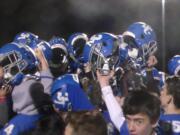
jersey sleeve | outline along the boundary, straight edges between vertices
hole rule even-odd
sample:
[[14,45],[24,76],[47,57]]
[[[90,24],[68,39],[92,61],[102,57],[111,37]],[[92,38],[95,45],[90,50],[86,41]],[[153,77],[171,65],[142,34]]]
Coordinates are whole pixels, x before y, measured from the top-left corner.
[[123,112],[121,107],[115,98],[113,94],[112,90],[110,86],[105,86],[107,87],[104,87],[100,90],[102,90],[103,98],[108,109],[110,116],[111,119],[113,123],[118,130],[120,130],[120,129],[125,121],[125,116],[124,118]]
[[53,82],[53,77],[49,69],[48,70],[42,71],[41,71],[40,75],[41,73],[41,83],[43,84],[44,88],[44,92],[48,94],[50,94],[50,90]]

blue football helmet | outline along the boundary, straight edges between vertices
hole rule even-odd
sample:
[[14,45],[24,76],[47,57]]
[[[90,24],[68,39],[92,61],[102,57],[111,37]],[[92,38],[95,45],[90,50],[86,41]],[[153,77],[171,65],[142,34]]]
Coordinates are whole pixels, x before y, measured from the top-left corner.
[[71,35],[68,39],[68,51],[71,58],[72,58],[74,62],[81,64],[81,63],[85,63],[83,57],[84,48],[86,44],[88,41],[88,37],[85,33],[77,32],[79,33],[75,33]]
[[38,40],[38,36],[30,32],[20,32],[22,33],[18,33],[15,37],[13,41],[14,42],[19,43],[17,44],[22,44],[29,45],[32,41],[37,40]]
[[91,64],[92,68],[92,72],[95,73],[96,73],[96,70],[99,70],[101,74],[105,75],[109,74],[109,71],[116,68],[114,67],[118,66],[117,65],[119,61],[119,42],[118,37],[110,33],[109,33],[103,32],[105,33],[100,33],[93,35],[90,39],[89,43],[91,44],[91,48],[89,58],[89,63]]
[[22,82],[18,79],[22,79],[23,74],[25,74],[32,73],[36,71],[37,63],[36,64],[37,60],[36,57],[32,54],[28,47],[23,45],[22,46],[14,42],[6,44],[5,45],[1,47],[0,52],[0,64],[3,68],[4,72],[4,77],[3,77],[6,83],[9,83],[13,85],[17,85],[15,84]]
[[176,55],[174,56],[169,60],[168,65],[168,70],[170,75],[173,75],[180,76],[180,55]]
[[156,35],[153,29],[147,24],[143,22],[136,22],[132,24],[128,27],[128,28],[123,34],[124,41],[129,45],[129,47],[133,48],[137,48],[138,50],[138,57],[139,61],[142,61],[142,64],[146,64],[147,60],[150,55],[154,55],[154,54],[157,50],[157,42]]
[[57,77],[67,72],[69,67],[69,57],[67,49],[67,45],[66,41],[62,38],[58,37],[53,37],[49,42],[50,46],[52,50],[52,58],[49,62],[49,66],[54,77]]
[[49,67],[59,68],[60,66],[64,66],[68,64],[68,56],[67,45],[66,41],[62,38],[58,37],[53,37],[49,42],[50,46],[52,50],[52,55],[53,55],[49,65],[51,66]]
[[27,45],[29,49],[30,51],[31,49],[31,51],[35,56],[35,52],[34,52],[36,48],[40,48],[42,51],[47,61],[47,62],[51,62],[50,61],[52,58],[52,50],[49,43],[43,40],[38,39],[40,40],[35,40],[28,45]]
[[25,45],[29,47],[29,49],[32,53],[32,54],[36,55],[35,54],[34,50],[37,48],[41,48],[45,57],[48,62],[51,60],[52,56],[52,51],[48,42],[45,41],[40,39],[39,38],[38,36],[30,32],[20,32],[22,33],[18,33],[15,37],[13,41],[13,42],[18,44],[19,45]]

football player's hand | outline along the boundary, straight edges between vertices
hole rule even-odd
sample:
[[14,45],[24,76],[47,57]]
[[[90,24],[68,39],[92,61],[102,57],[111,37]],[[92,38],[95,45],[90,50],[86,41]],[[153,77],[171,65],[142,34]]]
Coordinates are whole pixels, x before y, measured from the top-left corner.
[[5,97],[6,97],[6,95],[10,94],[12,91],[12,87],[10,85],[6,84],[5,84],[1,86],[0,91],[0,98]]
[[114,75],[114,71],[112,71],[107,75],[103,75],[97,70],[96,74],[97,76],[98,81],[101,87],[102,88],[106,86],[109,86],[109,81]]
[[153,55],[152,55],[150,56],[149,57],[147,62],[147,66],[150,68],[156,65],[158,62],[157,58]]

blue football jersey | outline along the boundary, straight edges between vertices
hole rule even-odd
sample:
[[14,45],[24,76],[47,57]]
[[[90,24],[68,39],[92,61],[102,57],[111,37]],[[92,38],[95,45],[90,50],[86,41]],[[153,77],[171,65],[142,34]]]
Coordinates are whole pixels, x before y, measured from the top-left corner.
[[161,121],[167,122],[171,124],[171,129],[172,133],[168,135],[180,135],[180,114],[167,114],[165,115],[161,115],[160,120]]
[[54,104],[57,110],[62,111],[74,111],[89,110],[93,110],[94,108],[94,107],[91,103],[83,89],[81,88],[78,77],[76,74],[67,74],[58,78],[55,81],[52,86],[51,92],[51,96]]
[[108,135],[119,135],[119,132],[116,128],[112,122],[110,118],[109,112],[108,111],[104,111],[103,113],[102,111],[102,114],[107,124],[108,130]]
[[35,128],[37,120],[38,121],[40,117],[40,115],[29,115],[19,114],[17,115],[13,118],[5,125],[3,129],[1,129],[0,134],[1,135],[19,135],[21,133],[29,131]]

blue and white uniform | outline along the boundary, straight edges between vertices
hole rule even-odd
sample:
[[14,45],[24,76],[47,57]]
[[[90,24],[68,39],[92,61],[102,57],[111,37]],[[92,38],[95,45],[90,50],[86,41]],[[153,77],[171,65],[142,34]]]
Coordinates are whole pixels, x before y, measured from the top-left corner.
[[79,81],[79,79],[77,74],[67,74],[62,76],[61,76],[54,81],[51,91],[51,96],[54,104],[57,110],[62,111],[76,111],[89,110],[93,110],[94,108],[94,107],[89,100],[88,97],[81,87]]
[[[31,96],[29,87],[38,80],[34,79],[32,79],[24,78],[24,80],[21,84],[14,87],[12,94],[13,107],[13,111],[17,113],[17,115],[11,119],[7,125],[5,125],[3,129],[0,131],[1,135],[18,135],[23,132],[28,131],[34,128],[35,128],[36,122],[40,117],[41,116],[38,112],[38,111],[33,102],[34,102]],[[44,93],[50,94],[50,89],[53,81],[53,77],[51,74],[50,70],[45,70],[47,71],[41,71],[40,73],[40,77],[41,75],[39,82],[41,82],[43,84],[44,88]]]
[[180,114],[164,114],[160,116],[160,121],[162,121],[170,123],[172,128],[171,130],[172,132],[173,133],[169,135],[180,135]]

